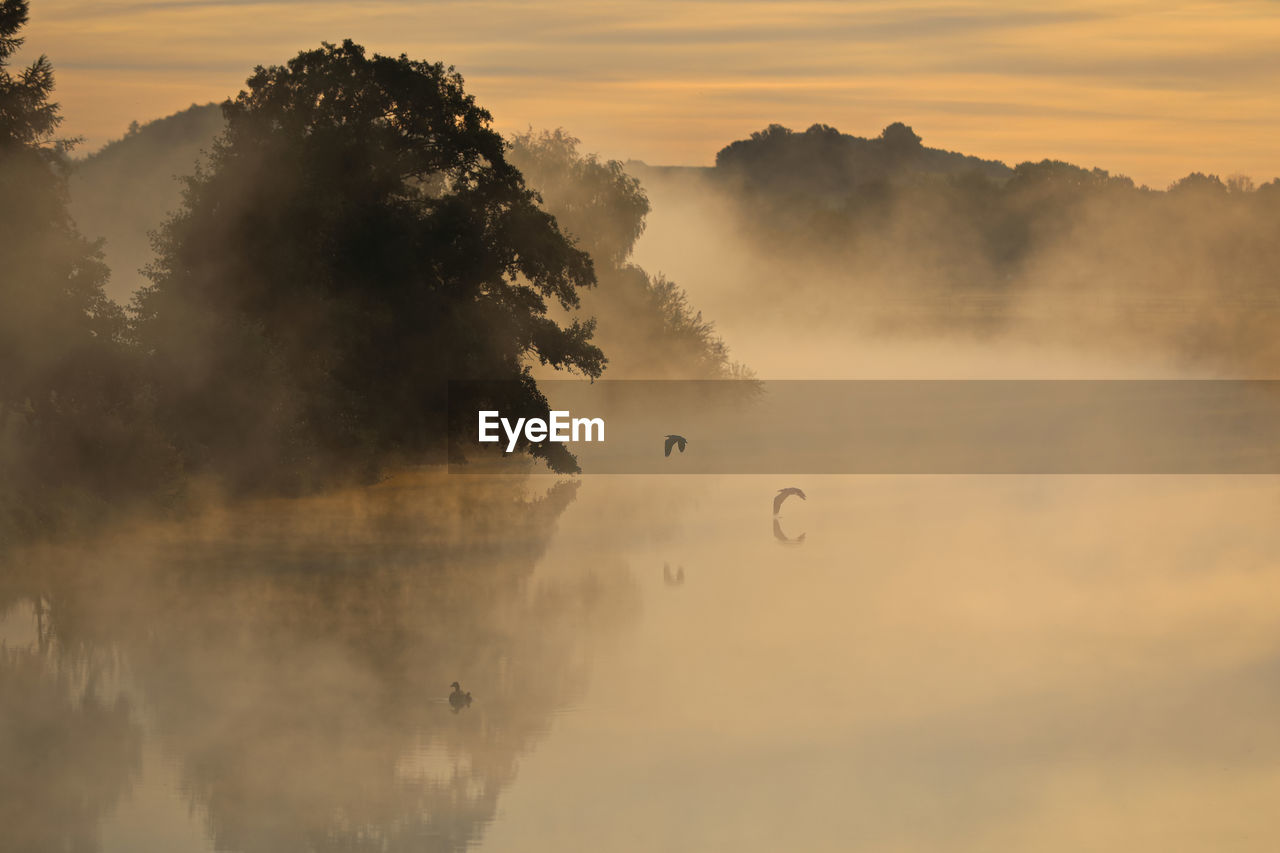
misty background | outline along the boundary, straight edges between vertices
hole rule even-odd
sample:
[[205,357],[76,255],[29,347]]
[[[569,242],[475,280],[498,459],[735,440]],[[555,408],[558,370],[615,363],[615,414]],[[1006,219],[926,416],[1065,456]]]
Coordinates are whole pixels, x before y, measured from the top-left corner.
[[[989,339],[1110,354],[1203,375],[1273,377],[1275,231],[1280,186],[1274,177],[1192,173],[1166,187],[1143,187],[1120,175],[1049,160],[1009,165],[926,145],[901,121],[867,138],[818,124],[801,131],[774,125],[720,149],[715,167],[667,167],[584,156],[567,130],[530,132],[512,138],[512,156],[562,227],[607,266],[608,279],[583,308],[602,322],[601,336],[629,336],[612,346],[610,378],[703,378],[731,375],[730,343],[755,355],[741,363],[775,379],[864,375],[856,360],[847,367],[817,353],[801,364],[794,353],[818,335],[857,348],[866,337]],[[210,103],[141,126],[80,161],[71,181],[72,210],[90,232],[104,235],[113,273],[107,292],[122,303],[147,280],[139,272],[149,259],[148,234],[181,199],[176,176],[189,170],[224,126],[217,106]],[[641,293],[667,328],[663,346],[633,310]],[[680,334],[715,338],[706,350],[665,351]],[[720,367],[698,365],[701,358],[720,359]]]
[[[1006,164],[916,132],[909,109],[865,127],[771,124],[714,141],[714,166],[675,166],[595,153],[555,120],[509,134],[446,57],[367,50],[351,40],[264,54],[238,66],[239,92],[168,115],[141,114],[121,139],[81,146],[63,137],[53,71],[20,0],[0,0],[0,827],[24,850],[773,849],[885,849],[1274,848],[1275,736],[1275,482],[1269,477],[1091,477],[591,476],[589,452],[524,442],[509,459],[450,453],[478,407],[544,417],[565,380],[606,393],[611,380],[690,380],[683,401],[711,421],[739,415],[775,379],[1274,379],[1279,180],[1229,171],[1215,156],[1161,187],[1041,156]],[[661,435],[700,423],[667,423],[658,393],[622,399],[644,425],[626,447],[664,474],[699,465],[713,436],[691,432],[688,455],[661,456]],[[822,445],[811,441],[754,467],[804,457],[820,468]],[[771,517],[772,495],[790,485],[809,492]],[[448,703],[453,680],[476,697],[466,709]],[[700,380],[734,380],[724,396],[698,392]],[[467,400],[448,398],[453,380],[477,380]],[[954,21],[964,31],[991,30],[986,17]],[[608,51],[600,20],[583,26]],[[778,11],[762,3],[749,31]]]

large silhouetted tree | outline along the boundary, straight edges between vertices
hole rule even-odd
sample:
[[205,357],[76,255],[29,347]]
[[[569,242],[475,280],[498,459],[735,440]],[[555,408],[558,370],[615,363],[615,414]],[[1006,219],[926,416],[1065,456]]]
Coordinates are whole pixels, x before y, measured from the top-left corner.
[[[603,370],[604,356],[591,342],[592,321],[560,325],[548,316],[549,301],[570,309],[578,305],[578,290],[595,284],[591,259],[567,240],[504,153],[504,143],[456,73],[440,64],[373,55],[349,41],[301,53],[282,67],[258,68],[237,98],[223,105],[229,128],[214,146],[208,167],[187,182],[184,207],[159,232],[152,282],[138,297],[138,338],[150,354],[165,413],[189,460],[209,465],[239,485],[308,486],[333,475],[367,476],[390,463],[421,460],[446,437],[447,379],[510,380],[483,385],[497,397],[472,401],[514,416],[545,415],[548,406],[530,374],[531,360],[595,377]],[[526,448],[558,471],[577,467],[561,444]],[[474,430],[474,407],[454,398],[454,411],[473,413],[452,428]]]

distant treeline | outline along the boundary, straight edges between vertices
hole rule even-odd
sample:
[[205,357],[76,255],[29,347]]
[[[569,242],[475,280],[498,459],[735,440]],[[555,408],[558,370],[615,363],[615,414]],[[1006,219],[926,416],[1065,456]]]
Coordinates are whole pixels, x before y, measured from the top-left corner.
[[885,128],[878,138],[853,137],[825,124],[816,124],[799,134],[777,123],[721,149],[716,156],[716,171],[733,176],[752,189],[783,195],[807,195],[836,200],[906,174],[959,175],[977,174],[998,181],[1010,178],[1013,171],[1004,163],[923,146],[921,138],[906,124],[897,121]]
[[1280,178],[1257,186],[1249,177],[1192,173],[1161,191],[1135,185],[1130,178],[1051,160],[1009,166],[924,146],[911,128],[895,122],[876,138],[857,138],[820,124],[798,133],[777,124],[720,150],[714,168],[664,176],[660,168],[641,172],[728,196],[743,237],[741,250],[754,253],[769,274],[743,284],[743,299],[773,296],[779,279],[787,283],[788,305],[813,304],[816,319],[941,329],[1019,330],[1092,347],[1128,346],[1166,351],[1187,362],[1229,372],[1274,375],[1280,371],[1280,239]]

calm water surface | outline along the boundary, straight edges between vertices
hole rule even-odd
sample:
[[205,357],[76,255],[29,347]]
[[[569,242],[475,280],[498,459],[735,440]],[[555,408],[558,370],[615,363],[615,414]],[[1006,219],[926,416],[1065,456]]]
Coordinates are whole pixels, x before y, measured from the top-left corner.
[[[0,848],[7,850],[202,851],[488,850],[495,851],[1061,850],[1274,851],[1280,844],[1273,806],[1280,793],[1280,485],[1273,477],[810,477],[585,477],[576,485],[541,476],[467,477],[426,472],[346,494],[209,511],[180,524],[140,524],[95,542],[23,551],[0,574]],[[790,545],[774,537],[770,498],[784,485],[801,485],[810,500],[787,502],[779,524]],[[456,679],[476,700],[455,714],[446,698]]]

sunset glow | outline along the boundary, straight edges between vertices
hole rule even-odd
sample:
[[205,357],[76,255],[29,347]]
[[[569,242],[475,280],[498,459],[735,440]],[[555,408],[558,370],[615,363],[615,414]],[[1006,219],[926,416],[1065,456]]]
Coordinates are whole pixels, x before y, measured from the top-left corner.
[[1280,174],[1273,141],[1280,129],[1276,94],[1280,80],[1280,17],[1273,3],[1077,2],[1046,10],[1030,4],[941,2],[656,2],[642,3],[522,2],[234,3],[49,1],[34,3],[25,56],[44,51],[54,62],[67,133],[84,136],[90,149],[121,135],[131,120],[154,120],[198,101],[221,100],[239,90],[255,63],[283,62],[299,50],[349,37],[373,50],[454,64],[502,131],[562,127],[605,156],[666,164],[710,165],[718,148],[774,121],[799,129],[820,121],[856,135],[873,135],[892,121],[905,121],[932,145],[1013,163],[1048,157],[1121,173],[1158,188],[1192,171],[1249,175],[1260,182]]

